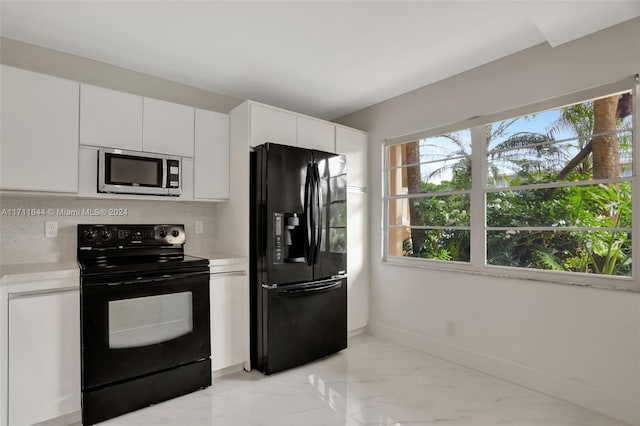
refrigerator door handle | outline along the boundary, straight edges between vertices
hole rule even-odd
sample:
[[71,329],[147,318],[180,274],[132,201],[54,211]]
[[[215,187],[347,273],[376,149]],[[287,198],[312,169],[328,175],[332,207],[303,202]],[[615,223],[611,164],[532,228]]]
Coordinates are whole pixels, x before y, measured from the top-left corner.
[[331,284],[324,285],[315,287],[296,289],[286,290],[278,290],[279,296],[284,297],[296,297],[309,296],[317,294],[338,289],[342,287],[342,281],[338,281]]
[[345,279],[349,276],[346,274],[341,274],[337,275],[332,275],[329,279],[324,279],[295,284],[280,284],[276,283],[270,284],[262,283],[261,287],[268,290],[276,289],[280,289],[282,291],[290,291],[296,289],[302,289],[306,288],[315,287],[329,283],[334,283]]
[[304,212],[306,229],[304,250],[305,260],[308,265],[312,265],[312,213],[312,206],[313,192],[312,185],[313,175],[311,165],[308,163],[305,181],[304,200]]
[[[281,297],[289,297],[304,296],[333,290],[341,288],[344,280],[341,278],[336,279],[332,278],[333,279],[325,279],[306,283],[282,286],[282,287],[276,285],[275,289]],[[269,288],[273,290],[273,287]]]
[[315,250],[313,264],[317,266],[322,239],[323,213],[323,196],[320,176],[319,169],[317,163],[314,163],[314,177],[316,188],[317,221],[314,225],[315,236]]

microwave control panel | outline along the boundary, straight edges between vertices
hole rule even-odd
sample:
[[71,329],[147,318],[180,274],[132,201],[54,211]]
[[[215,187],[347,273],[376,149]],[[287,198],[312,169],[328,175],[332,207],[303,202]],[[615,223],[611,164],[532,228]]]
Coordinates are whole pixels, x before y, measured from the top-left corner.
[[179,160],[168,159],[167,162],[168,175],[167,180],[167,184],[168,188],[180,188],[180,179]]

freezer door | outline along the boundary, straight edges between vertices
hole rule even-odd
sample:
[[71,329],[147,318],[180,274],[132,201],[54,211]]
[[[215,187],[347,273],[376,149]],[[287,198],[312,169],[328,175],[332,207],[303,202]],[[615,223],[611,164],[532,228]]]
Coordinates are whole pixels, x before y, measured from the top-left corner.
[[320,214],[316,214],[319,239],[316,241],[317,253],[314,260],[314,281],[346,273],[347,239],[347,176],[346,157],[318,151],[314,151],[314,166],[318,184],[318,196],[315,202]]
[[346,301],[347,279],[336,279],[282,287],[274,289],[262,289],[264,308],[262,345],[257,362],[257,369],[268,374],[295,367],[337,352],[347,347],[346,315],[347,311]]

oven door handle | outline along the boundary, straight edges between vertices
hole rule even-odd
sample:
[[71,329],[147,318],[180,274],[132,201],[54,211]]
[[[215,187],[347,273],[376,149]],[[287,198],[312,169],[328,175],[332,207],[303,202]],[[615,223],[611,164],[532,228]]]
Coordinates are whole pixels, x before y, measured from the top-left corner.
[[142,277],[138,277],[137,279],[124,281],[114,282],[110,282],[106,284],[109,286],[130,285],[150,283],[158,283],[170,281],[178,279],[187,278],[200,275],[207,276],[209,275],[209,271],[202,271],[198,272],[194,272],[173,274],[168,274],[160,276],[156,276],[152,278],[142,279]]

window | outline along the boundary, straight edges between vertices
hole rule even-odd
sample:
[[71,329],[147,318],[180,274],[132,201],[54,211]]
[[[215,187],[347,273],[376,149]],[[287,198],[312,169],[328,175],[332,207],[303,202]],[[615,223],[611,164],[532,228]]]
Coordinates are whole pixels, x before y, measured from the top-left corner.
[[623,85],[616,85],[531,107],[524,114],[508,113],[494,119],[478,120],[473,125],[425,133],[387,142],[385,149],[385,247],[385,261],[468,270],[486,273],[540,278],[544,274],[550,280],[639,290],[633,281],[632,220],[632,194],[637,188],[633,145],[635,122],[633,104],[637,99],[628,82]]

